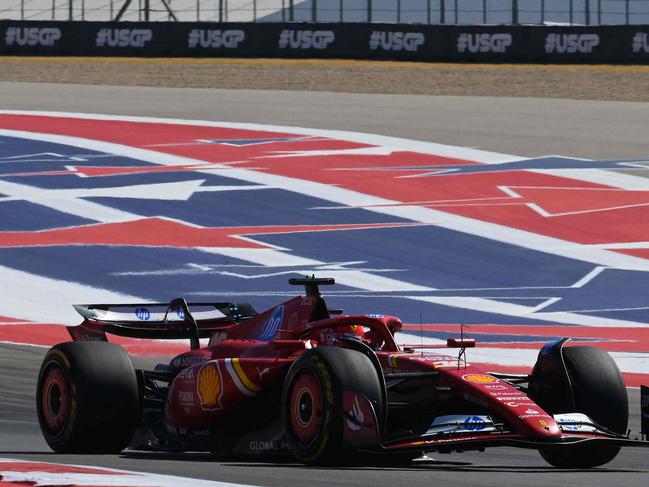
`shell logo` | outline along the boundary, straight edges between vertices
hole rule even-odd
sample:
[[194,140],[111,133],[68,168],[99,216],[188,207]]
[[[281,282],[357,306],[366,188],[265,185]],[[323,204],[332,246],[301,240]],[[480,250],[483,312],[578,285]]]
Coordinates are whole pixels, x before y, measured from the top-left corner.
[[462,379],[466,381],[478,383],[482,384],[498,382],[498,379],[486,374],[467,374],[462,376]]
[[207,410],[216,410],[223,409],[221,399],[223,391],[221,374],[217,362],[210,362],[201,368],[198,374],[197,381],[198,394],[200,399],[202,409]]

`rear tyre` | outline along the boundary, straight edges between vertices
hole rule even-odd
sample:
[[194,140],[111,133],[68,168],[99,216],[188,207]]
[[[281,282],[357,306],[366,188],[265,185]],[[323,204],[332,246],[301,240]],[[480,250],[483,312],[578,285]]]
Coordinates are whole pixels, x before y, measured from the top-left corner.
[[282,420],[284,431],[290,450],[299,461],[309,464],[328,465],[350,463],[357,459],[352,452],[346,450],[343,431],[345,416],[343,405],[343,390],[353,391],[363,395],[372,402],[378,418],[382,417],[384,407],[379,379],[376,371],[369,358],[357,351],[331,346],[322,346],[304,352],[291,366],[285,381],[282,393]]
[[[593,347],[565,347],[562,352],[572,387],[575,403],[574,412],[584,413],[603,427],[620,434],[626,433],[628,422],[628,399],[623,379],[617,366],[608,353]],[[616,447],[586,444],[556,449],[540,449],[541,456],[551,465],[564,468],[590,468],[606,464],[615,458],[620,451],[620,447]],[[555,413],[573,412],[574,411],[549,411]]]
[[40,369],[37,390],[37,412],[42,433],[49,446],[57,453],[118,453],[128,445],[139,421],[139,394],[137,377],[128,354],[119,346],[105,342],[69,342],[56,345],[48,351]]

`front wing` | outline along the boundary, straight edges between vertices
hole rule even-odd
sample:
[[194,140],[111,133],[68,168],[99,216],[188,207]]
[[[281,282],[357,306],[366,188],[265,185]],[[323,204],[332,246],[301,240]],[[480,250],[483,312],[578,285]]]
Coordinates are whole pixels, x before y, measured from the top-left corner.
[[392,452],[412,450],[419,451],[453,451],[476,450],[491,447],[507,446],[533,449],[554,448],[589,443],[605,444],[610,446],[633,447],[649,447],[649,441],[620,436],[612,436],[596,434],[588,434],[572,433],[563,435],[557,440],[550,441],[546,440],[539,440],[512,433],[490,433],[458,436],[448,435],[432,437],[421,436],[382,443],[380,447],[383,452]]

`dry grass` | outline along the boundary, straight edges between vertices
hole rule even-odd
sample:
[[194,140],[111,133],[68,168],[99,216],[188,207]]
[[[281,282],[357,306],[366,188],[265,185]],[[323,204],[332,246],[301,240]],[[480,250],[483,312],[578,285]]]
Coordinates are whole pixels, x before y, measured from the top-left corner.
[[223,59],[78,58],[0,57],[0,81],[45,82],[144,86],[240,89],[306,90],[361,93],[495,96],[509,96],[630,101],[649,101],[649,66],[465,64],[333,60]]

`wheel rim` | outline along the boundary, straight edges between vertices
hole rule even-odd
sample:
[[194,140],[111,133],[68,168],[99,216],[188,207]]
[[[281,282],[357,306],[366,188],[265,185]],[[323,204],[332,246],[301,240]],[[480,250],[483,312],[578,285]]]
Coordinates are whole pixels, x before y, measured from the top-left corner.
[[41,403],[41,410],[45,424],[50,433],[56,435],[62,430],[66,422],[70,408],[70,402],[69,391],[65,377],[61,369],[57,365],[52,365],[46,373],[43,383]]
[[291,424],[293,432],[300,442],[307,445],[317,440],[321,430],[323,422],[323,397],[321,385],[316,377],[308,371],[299,376],[293,385],[291,396]]

